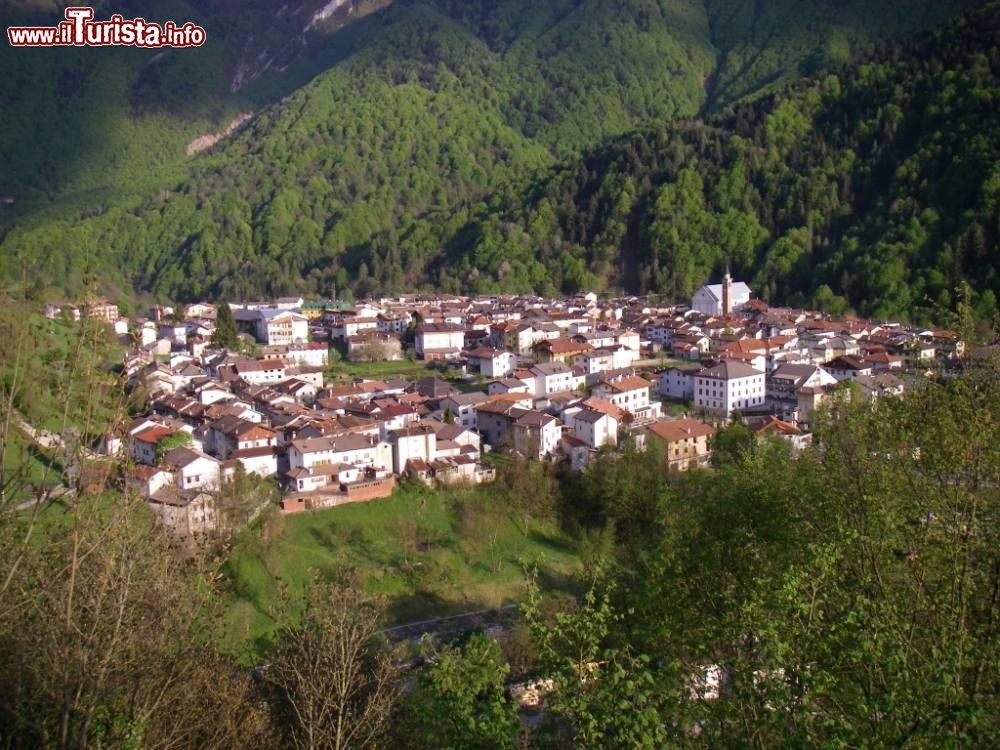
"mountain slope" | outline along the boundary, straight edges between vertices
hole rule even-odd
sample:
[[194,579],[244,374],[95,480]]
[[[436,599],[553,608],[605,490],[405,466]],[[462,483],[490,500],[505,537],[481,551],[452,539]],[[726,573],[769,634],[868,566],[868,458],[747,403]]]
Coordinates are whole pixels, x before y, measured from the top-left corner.
[[[820,68],[831,58],[825,23],[833,18],[845,43],[863,47],[879,35],[904,31],[963,3],[911,3],[912,14],[900,19],[895,1],[886,0],[875,24],[857,0],[802,3],[794,15],[782,0],[549,0],[545,2],[472,0],[398,0],[386,9],[352,24],[288,67],[285,82],[329,66],[299,90],[267,109],[224,147],[194,160],[180,179],[169,173],[154,190],[143,182],[60,200],[49,208],[24,207],[16,214],[0,248],[7,271],[30,267],[36,287],[53,283],[74,293],[88,272],[96,273],[110,289],[148,291],[164,297],[356,290],[432,283],[473,286],[491,283],[519,289],[561,286],[568,275],[598,284],[636,286],[640,277],[617,271],[617,252],[631,253],[633,243],[601,238],[593,248],[539,258],[492,258],[470,270],[470,279],[440,272],[474,242],[485,197],[498,207],[530,201],[528,186],[560,160],[650,123],[692,116],[748,94],[759,95],[804,68]],[[491,251],[502,256],[524,231],[507,222],[497,231],[514,233]],[[266,75],[253,85],[273,98],[277,83]]]
[[[252,4],[233,0],[162,0],[152,3],[135,0],[107,0],[93,4],[98,21],[114,13],[156,21],[194,22],[207,28],[208,41],[201,49],[147,50],[128,48],[16,48],[0,44],[0,107],[0,195],[14,198],[18,203],[51,199],[70,192],[119,188],[124,183],[148,183],[151,170],[167,167],[181,168],[187,159],[185,146],[198,136],[220,130],[240,111],[257,111],[289,90],[280,69],[310,57],[306,42],[320,44],[350,18],[358,18],[387,4],[391,0],[341,0],[338,12],[314,22],[327,0],[258,0]],[[52,25],[61,20],[65,4],[42,0],[17,0],[0,7],[0,25]],[[168,176],[174,179],[184,173],[175,169]]]
[[430,263],[464,286],[485,291],[503,287],[524,268],[545,267],[547,287],[569,290],[610,285],[686,298],[708,277],[718,276],[727,262],[768,300],[838,309],[852,306],[868,316],[938,317],[955,303],[954,291],[964,280],[972,283],[981,315],[993,317],[1000,291],[1000,62],[998,4],[994,3],[942,33],[892,49],[792,90],[745,104],[709,120],[671,124],[625,139],[560,169],[546,183],[495,200],[459,234],[443,239],[448,251]]

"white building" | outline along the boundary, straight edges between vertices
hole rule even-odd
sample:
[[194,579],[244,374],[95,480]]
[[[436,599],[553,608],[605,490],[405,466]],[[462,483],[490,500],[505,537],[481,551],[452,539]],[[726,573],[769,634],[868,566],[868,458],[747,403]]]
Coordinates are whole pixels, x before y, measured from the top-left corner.
[[393,448],[393,471],[400,476],[406,469],[409,461],[418,461],[429,462],[435,458],[437,451],[437,436],[432,426],[424,424],[416,424],[390,433],[390,442]]
[[557,362],[537,364],[530,368],[530,372],[534,378],[534,396],[539,397],[554,393],[572,390],[577,387],[579,382],[568,365]]
[[371,333],[379,330],[379,319],[375,317],[340,317],[338,322],[331,328],[331,337],[336,340],[347,341],[352,338],[367,333]]
[[698,364],[684,364],[670,368],[660,374],[656,382],[656,390],[660,395],[671,399],[683,401],[693,400],[695,392],[695,376],[703,368]]
[[733,282],[727,269],[723,283],[703,286],[692,296],[691,307],[696,311],[713,317],[729,315],[733,312],[741,310],[750,300],[751,290],[745,282]]
[[374,440],[364,435],[356,434],[345,434],[331,437],[322,437],[293,440],[288,449],[289,468],[312,469],[317,466],[344,463],[364,468],[371,467],[380,471],[392,471],[392,447],[387,443]]
[[593,394],[598,397],[616,406],[629,412],[636,417],[642,419],[652,419],[659,418],[662,408],[660,402],[650,402],[650,383],[637,375],[630,375],[625,377],[601,382],[593,387]]
[[300,314],[286,310],[268,308],[257,311],[258,315],[255,322],[257,339],[262,343],[272,346],[288,345],[298,343],[304,343],[308,341],[308,318]]
[[765,400],[765,373],[737,361],[728,360],[709,368],[704,368],[696,374],[694,400],[696,406],[705,410],[728,418],[734,410],[742,410],[763,405]]
[[597,449],[605,445],[616,446],[618,441],[618,420],[609,414],[588,408],[584,408],[572,415],[571,422],[575,436],[586,443],[590,448]]
[[195,490],[216,490],[221,484],[221,463],[216,459],[187,447],[178,447],[166,453],[162,463],[174,470],[176,486],[182,491]]
[[491,378],[502,378],[513,372],[517,357],[512,352],[488,347],[481,347],[466,353],[470,366],[478,370],[481,375]]
[[562,433],[560,421],[551,415],[532,410],[527,410],[515,417],[513,424],[513,441],[515,450],[524,456],[536,460],[542,460],[552,455],[558,446]]
[[440,408],[443,414],[450,411],[456,423],[468,428],[474,428],[476,424],[476,407],[487,402],[490,398],[486,393],[479,391],[468,393],[458,394],[447,397],[440,402]]
[[416,354],[423,359],[443,359],[457,357],[464,347],[465,335],[465,330],[460,326],[448,323],[425,323],[417,328],[415,339]]
[[326,367],[329,359],[329,348],[326,343],[318,342],[289,344],[285,358],[290,363],[302,367]]

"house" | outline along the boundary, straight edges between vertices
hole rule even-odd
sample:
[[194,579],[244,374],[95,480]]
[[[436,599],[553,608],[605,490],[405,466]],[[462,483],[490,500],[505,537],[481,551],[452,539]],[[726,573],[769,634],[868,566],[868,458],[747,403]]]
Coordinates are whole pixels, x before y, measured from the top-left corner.
[[865,358],[865,363],[871,366],[873,372],[876,373],[883,371],[897,369],[901,369],[903,365],[903,358],[899,356],[891,355],[884,351],[874,351],[867,354]]
[[308,339],[308,325],[309,319],[303,315],[286,309],[276,308],[266,308],[256,311],[255,326],[255,335],[259,342],[272,346],[279,345],[289,345],[295,343],[306,343]]
[[751,419],[747,421],[748,427],[759,438],[776,437],[784,440],[791,444],[794,451],[799,452],[805,449],[811,441],[811,434],[803,431],[798,425],[780,419],[776,416],[770,415],[759,419]]
[[578,471],[583,470],[593,459],[597,455],[597,451],[592,448],[584,441],[570,434],[563,434],[560,440],[559,448],[560,452],[568,458],[572,469]]
[[182,491],[199,490],[216,491],[221,483],[221,462],[205,454],[187,447],[179,447],[167,452],[163,457],[163,465],[171,469],[174,473],[176,487]]
[[540,397],[553,393],[566,391],[574,389],[579,382],[574,375],[572,370],[567,364],[556,362],[535,364],[529,371],[534,380],[534,387],[533,392],[536,397]]
[[371,467],[377,471],[392,471],[392,449],[389,444],[363,434],[346,433],[332,436],[300,439],[293,440],[288,448],[289,468],[303,467],[309,469],[318,465],[340,463],[346,463],[365,468]]
[[511,352],[490,347],[479,347],[470,351],[466,355],[471,369],[486,377],[493,378],[503,378],[512,373],[516,362],[516,356]]
[[659,420],[647,426],[644,430],[644,434],[662,444],[664,449],[665,459],[670,470],[683,471],[694,467],[707,465],[711,455],[710,438],[715,434],[713,428],[695,419],[684,418],[672,420]]
[[823,365],[823,369],[835,378],[838,382],[846,379],[855,379],[862,376],[870,376],[872,373],[872,365],[856,357],[847,355],[842,355],[831,360]]
[[416,328],[415,345],[417,354],[421,359],[430,360],[449,359],[458,357],[465,345],[465,329],[461,326],[449,323],[424,323]]
[[136,461],[147,465],[154,466],[158,463],[158,446],[161,440],[175,434],[176,430],[157,424],[151,424],[129,435],[129,454]]
[[836,384],[799,388],[796,394],[796,404],[799,423],[808,426],[811,422],[813,413],[830,398],[837,388]]
[[555,454],[562,432],[559,420],[551,415],[533,410],[523,410],[515,408],[513,418],[514,449],[522,455],[535,460],[542,460]]
[[[310,405],[314,403],[320,387],[322,386],[322,375],[320,374],[319,383],[318,387],[314,377],[311,382],[300,378],[301,376],[294,377],[275,385],[273,390],[280,394],[284,394],[292,398],[298,403],[306,405]],[[306,373],[302,374],[309,377]]]
[[211,534],[219,529],[219,514],[216,494],[201,490],[182,490],[172,483],[158,489],[146,499],[147,505],[160,524],[176,538],[190,541],[204,535]]
[[226,365],[219,365],[218,372],[224,382],[241,378],[251,385],[262,385],[279,383],[286,379],[286,366],[283,360],[278,359],[266,360],[259,360],[243,358]]
[[487,386],[487,393],[492,396],[510,393],[516,393],[532,395],[534,383],[532,379],[530,386],[525,380],[507,377],[491,383]]
[[402,475],[407,469],[410,462],[415,461],[430,462],[436,457],[437,449],[437,435],[432,425],[416,424],[390,433],[389,441],[392,446],[393,456],[393,471],[398,475]]
[[830,385],[834,385],[837,381],[830,373],[823,368],[815,365],[793,364],[782,364],[766,377],[766,393],[767,401],[780,406],[789,406],[797,402],[799,390],[803,388],[820,388]]
[[671,342],[670,350],[673,357],[677,359],[689,361],[696,361],[709,352],[711,341],[709,337],[699,333],[691,333],[684,336],[677,337]]
[[379,331],[379,318],[370,316],[360,316],[338,315],[336,321],[331,328],[331,336],[334,340],[347,341],[355,337],[371,334]]
[[446,382],[438,378],[432,377],[425,377],[418,379],[415,383],[415,389],[418,394],[423,397],[430,403],[438,404],[442,399],[459,393],[458,389]]
[[857,376],[854,380],[863,390],[867,399],[873,401],[886,396],[901,396],[905,390],[904,382],[898,377],[892,373],[883,371],[875,374]]
[[528,408],[516,401],[505,398],[497,398],[479,406],[476,411],[476,426],[483,442],[495,449],[502,448],[512,448],[526,456],[540,458],[550,455],[555,451],[561,432],[560,422],[551,415]]
[[661,373],[656,380],[656,390],[661,396],[680,401],[690,401],[694,399],[695,385],[695,376],[702,368],[701,364],[684,364],[669,368]]
[[478,432],[473,428],[467,428],[460,425],[451,425],[429,420],[425,424],[430,424],[437,432],[439,446],[444,443],[453,443],[459,447],[459,452],[465,454],[474,456],[478,459],[480,455],[481,438]]
[[619,369],[616,365],[614,353],[606,349],[597,349],[599,350],[588,351],[573,357],[573,365],[581,369],[585,375],[596,375],[603,372]]
[[587,344],[591,347],[595,349],[609,348],[617,345],[618,332],[614,330],[608,330],[595,330],[584,333],[578,333],[573,337],[576,341]]
[[617,333],[615,344],[619,347],[631,350],[637,353],[641,350],[641,338],[638,332],[631,330],[624,330]]
[[273,448],[277,443],[277,435],[274,431],[259,424],[233,415],[228,415],[209,423],[205,441],[206,449],[221,460],[227,460],[233,457],[236,452],[259,448]]
[[610,414],[584,407],[568,418],[568,423],[573,429],[575,437],[581,440],[591,448],[598,449],[605,445],[618,446],[618,420]]
[[662,409],[660,402],[650,402],[650,382],[636,375],[628,375],[624,377],[604,381],[594,386],[592,390],[594,395],[628,412],[638,420],[655,419],[660,416]]
[[455,422],[465,427],[474,428],[476,424],[476,407],[488,401],[490,397],[482,391],[465,393],[449,396],[441,400],[440,408],[445,415],[450,412],[454,418]]
[[495,399],[476,407],[476,428],[480,435],[482,442],[495,449],[512,444],[512,420],[508,417],[512,410],[518,407],[508,399]]
[[394,335],[398,337],[403,335],[408,327],[412,318],[409,312],[398,314],[390,314],[380,313],[377,317],[377,327],[380,332]]
[[706,285],[697,290],[691,300],[691,306],[693,310],[711,317],[726,317],[735,312],[742,310],[750,300],[751,290],[744,282],[733,282],[728,268],[721,284]]
[[287,363],[300,367],[309,367],[322,368],[328,366],[329,356],[329,347],[327,343],[321,342],[307,342],[305,343],[293,343],[288,345],[283,357]]
[[173,473],[163,468],[144,464],[133,464],[125,469],[125,485],[130,490],[141,492],[144,497],[149,497],[162,488],[175,483],[175,477]]
[[106,300],[92,300],[83,306],[84,317],[94,320],[99,320],[110,323],[114,323],[119,317],[119,310],[117,305]]
[[66,302],[55,302],[51,303],[47,303],[44,308],[44,314],[47,319],[55,319],[64,314],[70,319],[74,321],[78,321],[82,318],[80,309],[77,305]]
[[728,419],[734,410],[744,410],[764,405],[765,399],[765,373],[740,362],[729,360],[701,370],[695,375],[695,385],[694,402],[697,407]]
[[560,362],[564,363],[573,362],[575,357],[593,350],[592,346],[588,343],[582,343],[576,338],[559,337],[540,341],[532,346],[532,350],[538,362]]
[[232,459],[238,461],[243,467],[247,474],[255,474],[261,477],[275,476],[278,472],[278,457],[273,447],[261,447],[237,450],[232,453]]
[[340,485],[356,482],[365,475],[360,468],[351,464],[336,463],[332,464],[320,464],[308,469],[300,467],[291,469],[286,473],[290,487],[295,491],[300,493],[315,492],[333,486],[339,489]]
[[541,322],[523,323],[505,323],[491,327],[490,340],[493,345],[499,348],[504,348],[519,354],[527,354],[531,352],[533,346],[542,341],[559,337],[563,331],[557,326]]

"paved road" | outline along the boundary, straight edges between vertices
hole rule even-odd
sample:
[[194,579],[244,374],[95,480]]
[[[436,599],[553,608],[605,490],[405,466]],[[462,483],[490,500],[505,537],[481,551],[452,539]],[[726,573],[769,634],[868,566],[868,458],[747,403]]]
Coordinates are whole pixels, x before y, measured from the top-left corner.
[[41,447],[49,449],[54,448],[61,448],[65,445],[61,436],[57,434],[43,430],[38,430],[22,419],[18,418],[18,423],[21,429],[37,444]]
[[[67,487],[60,487],[53,490],[45,495],[44,502],[49,502],[75,494],[75,489]],[[15,506],[14,510],[18,512],[30,509],[43,500],[43,498],[40,494],[39,496],[25,501]]]
[[518,605],[511,604],[498,608],[481,610],[409,623],[388,628],[383,631],[393,642],[418,641],[424,634],[432,634],[442,636],[457,635],[472,631],[481,631],[497,626],[502,627],[510,625],[517,615]]

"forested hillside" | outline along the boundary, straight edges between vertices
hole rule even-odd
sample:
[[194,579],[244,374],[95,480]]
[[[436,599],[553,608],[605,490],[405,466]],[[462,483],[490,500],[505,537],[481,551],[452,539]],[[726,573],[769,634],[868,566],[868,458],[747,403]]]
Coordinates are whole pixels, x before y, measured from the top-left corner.
[[[153,23],[190,21],[207,28],[208,42],[201,48],[184,50],[119,48],[17,48],[0,44],[0,101],[4,117],[0,118],[0,196],[15,199],[15,205],[32,205],[79,192],[98,200],[125,187],[146,188],[152,183],[180,179],[187,156],[186,147],[196,137],[221,130],[237,113],[256,111],[295,87],[301,76],[278,70],[308,60],[305,29],[325,0],[207,0],[199,3],[192,0],[99,0],[91,4],[99,21],[119,12],[125,18],[143,17]],[[0,25],[53,25],[62,19],[66,3],[49,0],[14,0],[0,5]],[[336,13],[314,24],[307,37],[319,46],[347,20]],[[347,0],[342,5],[355,19],[386,5],[390,0]],[[11,218],[0,213],[0,224]]]
[[[45,207],[32,203],[10,210],[1,252],[7,270],[32,269],[35,287],[54,285],[75,294],[91,272],[113,293],[139,291],[172,298],[293,292],[356,293],[417,287],[526,290],[593,288],[655,289],[674,295],[699,282],[728,255],[741,272],[759,273],[774,252],[794,253],[778,244],[791,229],[813,226],[812,249],[843,235],[786,203],[801,198],[787,176],[815,168],[854,191],[838,195],[838,218],[854,210],[866,147],[891,160],[920,138],[924,120],[909,115],[910,100],[895,101],[891,86],[907,77],[922,49],[900,48],[869,69],[845,69],[840,93],[826,90],[822,71],[853,56],[865,56],[876,41],[936,22],[969,3],[778,2],[629,0],[625,2],[400,0],[339,32],[288,68],[288,81],[327,66],[310,82],[262,113],[227,145],[193,160],[182,179],[170,157],[155,190],[150,176],[101,191],[80,190]],[[657,229],[672,221],[666,196],[657,222],[650,212],[653,185],[674,184],[687,161],[704,182],[702,217],[678,207],[699,230],[682,232],[687,254],[676,264]],[[886,146],[883,131],[857,135],[855,171],[842,175],[845,143],[833,130],[856,126],[852,107],[899,107],[907,138]],[[977,80],[971,52],[958,48],[942,65],[955,68],[955,97],[938,116],[941,123],[972,105],[969,86],[992,86],[990,57]],[[772,263],[773,286],[761,290],[779,300],[817,291],[793,274],[795,260]],[[744,232],[717,233],[727,194],[739,197]],[[830,292],[857,304],[864,290],[846,283],[835,262]],[[769,95],[806,71],[822,82],[788,93],[785,105]],[[746,99],[756,102],[698,125],[690,119]],[[895,294],[871,308],[906,312],[914,302]],[[861,253],[884,237],[876,225],[857,241]],[[874,203],[890,180],[859,190]],[[942,157],[967,144],[932,142]],[[862,75],[885,85],[863,96]],[[935,285],[935,294],[962,272],[952,263],[952,273]],[[275,93],[281,85],[260,79],[256,91]],[[987,55],[992,43],[980,34],[976,48]],[[600,144],[637,131],[619,146]],[[756,183],[765,171],[775,187]],[[833,214],[811,199],[810,210]],[[920,250],[938,262],[935,247]]]
[[[868,316],[927,315],[953,305],[953,290],[965,278],[976,288],[980,313],[993,314],[1000,289],[1000,89],[999,6],[995,4],[945,32],[882,52],[855,65],[702,121],[672,123],[620,141],[566,167],[539,186],[499,197],[458,235],[449,238],[446,258],[431,256],[431,266],[444,268],[439,280],[484,291],[507,286],[572,290],[612,285],[684,299],[709,277],[721,274],[726,261],[766,299],[839,311],[851,305]],[[425,249],[403,229],[403,254]]]

